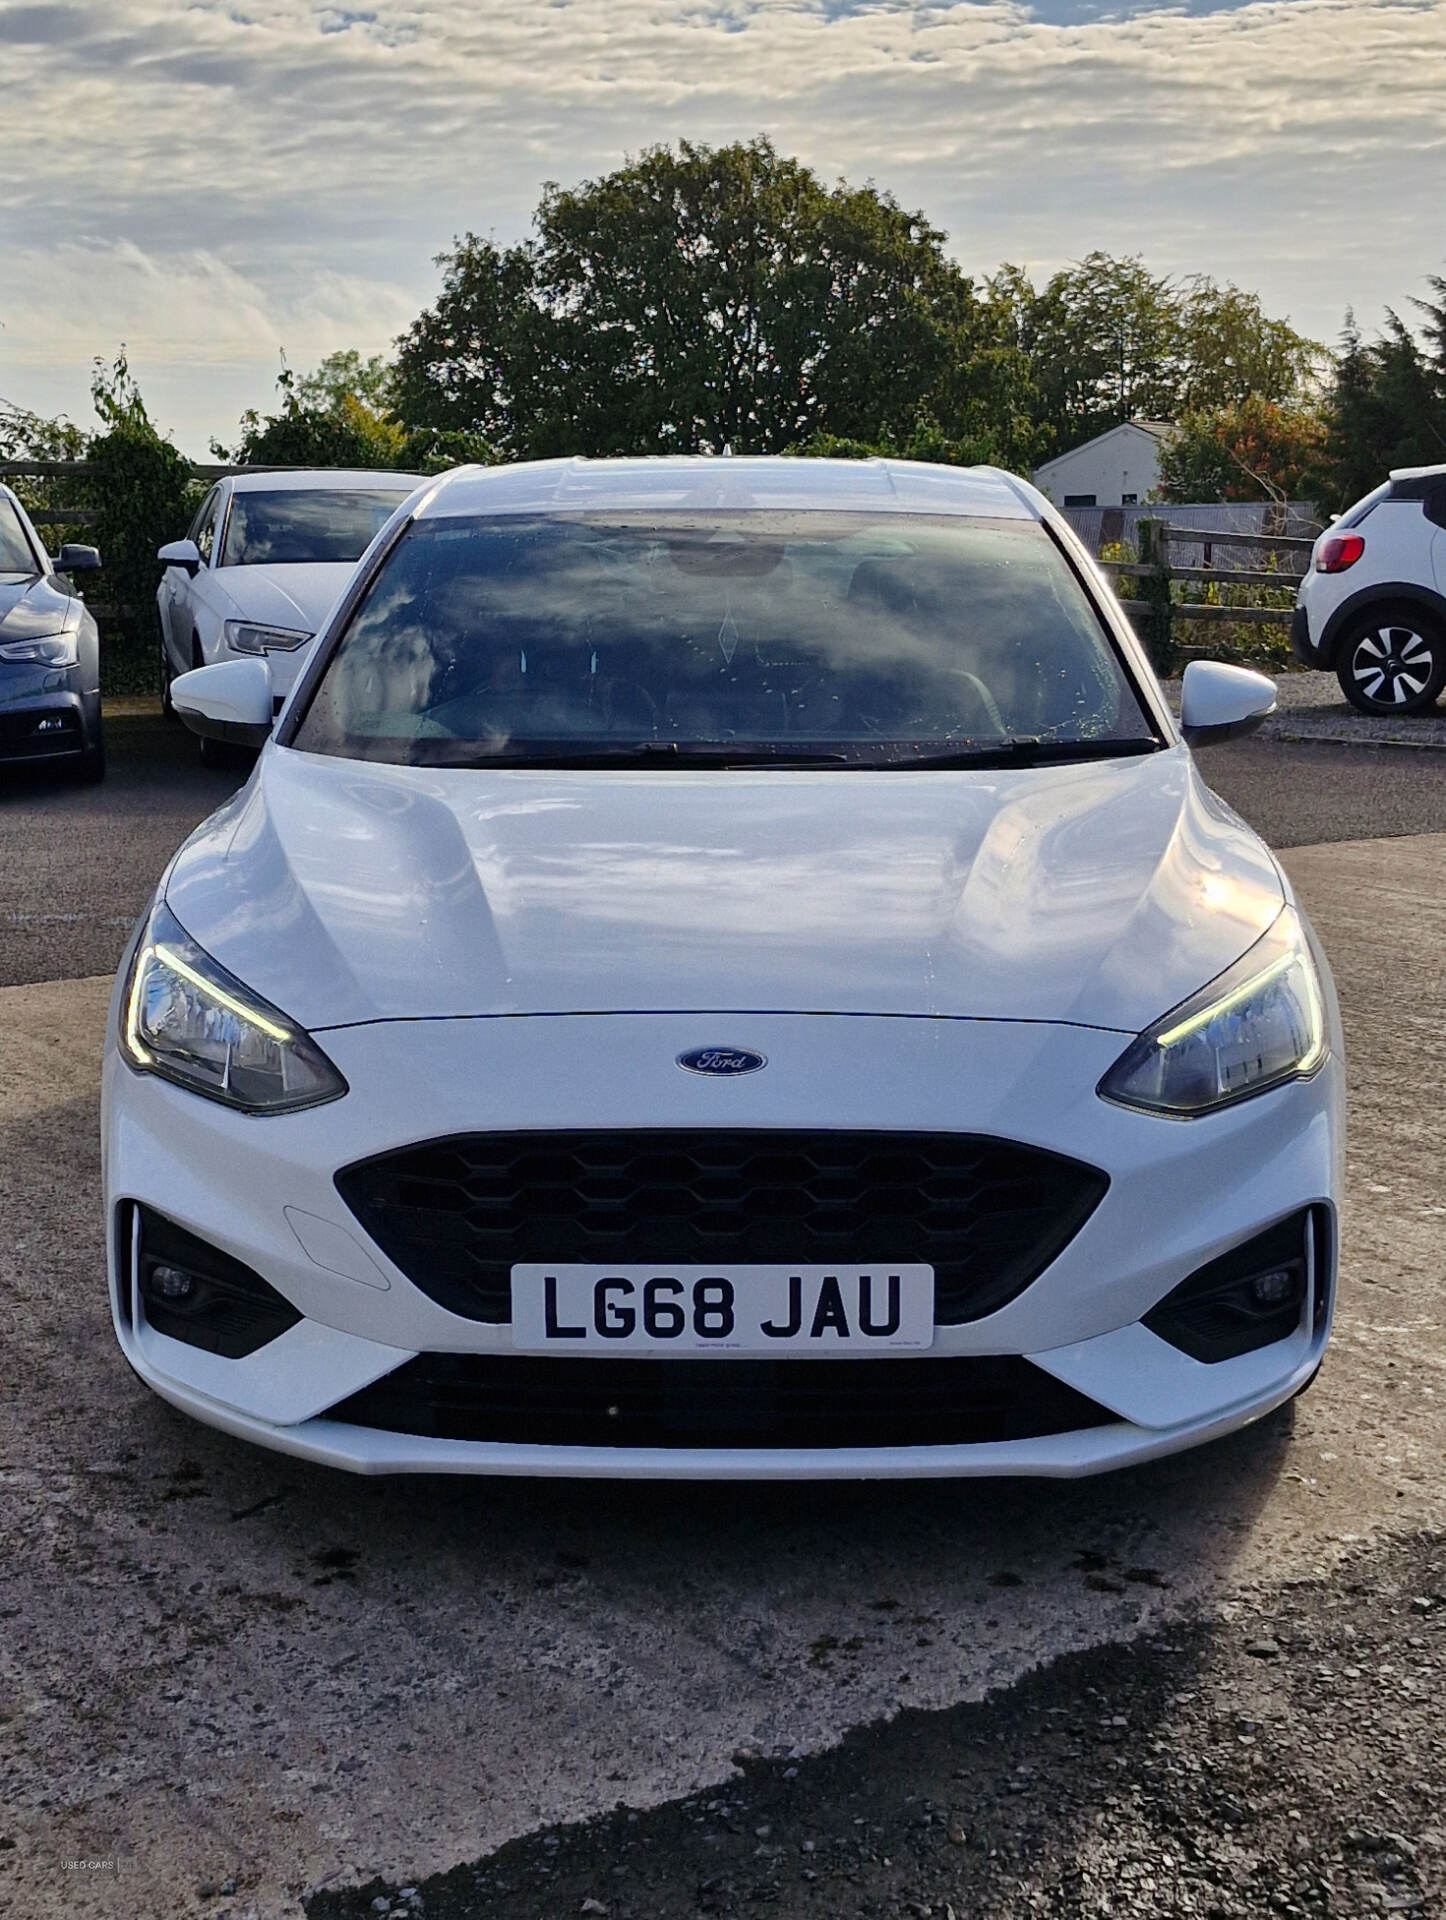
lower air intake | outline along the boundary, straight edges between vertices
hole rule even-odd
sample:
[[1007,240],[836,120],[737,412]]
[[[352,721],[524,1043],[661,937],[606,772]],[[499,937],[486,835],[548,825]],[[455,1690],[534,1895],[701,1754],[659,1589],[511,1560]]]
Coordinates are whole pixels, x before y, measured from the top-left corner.
[[422,1354],[330,1410],[327,1418],[364,1427],[443,1440],[585,1447],[820,1449],[962,1445],[1034,1438],[1109,1424],[1118,1417],[1018,1356],[969,1356],[921,1360],[805,1361],[663,1361]]

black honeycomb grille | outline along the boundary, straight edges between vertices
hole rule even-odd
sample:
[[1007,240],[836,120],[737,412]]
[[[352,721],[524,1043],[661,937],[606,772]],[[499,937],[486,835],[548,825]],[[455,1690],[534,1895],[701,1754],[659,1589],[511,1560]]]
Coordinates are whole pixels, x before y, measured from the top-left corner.
[[1099,1203],[1109,1183],[1103,1172],[1073,1160],[1010,1142],[959,1134],[831,1131],[783,1132],[701,1130],[482,1134],[438,1140],[360,1162],[336,1174],[338,1191],[371,1236],[419,1288],[448,1310],[475,1321],[509,1321],[512,1263],[681,1264],[927,1262],[936,1270],[936,1322],[953,1325],[983,1317],[1013,1299],[1057,1256]]
[[655,1361],[426,1353],[329,1410],[328,1418],[350,1424],[443,1440],[561,1446],[683,1448],[809,1448],[941,1446],[1002,1442],[1084,1430],[1116,1421],[1117,1416],[1016,1355],[827,1361],[677,1360]]

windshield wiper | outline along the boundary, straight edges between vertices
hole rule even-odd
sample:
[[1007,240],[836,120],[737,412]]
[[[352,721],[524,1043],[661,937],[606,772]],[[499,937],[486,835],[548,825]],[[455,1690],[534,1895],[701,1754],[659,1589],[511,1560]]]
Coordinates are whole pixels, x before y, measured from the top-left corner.
[[1117,739],[1047,740],[1026,736],[961,748],[951,748],[916,753],[907,758],[874,763],[892,769],[913,767],[935,769],[1024,766],[1140,755],[1160,750],[1163,743],[1148,737],[1128,737]]
[[850,756],[833,752],[800,754],[790,749],[771,750],[715,743],[692,744],[649,741],[611,745],[593,744],[573,750],[549,746],[537,752],[509,752],[439,763],[447,766],[474,769],[586,769],[632,766],[654,769],[705,767],[722,769],[764,767],[797,770],[819,765],[847,763]]
[[945,744],[901,752],[906,743],[890,742],[892,757],[879,757],[871,751],[804,751],[710,742],[684,743],[661,741],[593,743],[575,748],[540,742],[535,751],[508,751],[425,762],[440,767],[471,770],[587,770],[631,767],[657,770],[699,768],[723,770],[761,768],[796,771],[819,767],[841,767],[853,771],[937,770],[1027,766],[1143,754],[1159,750],[1162,743],[1149,737],[1063,741],[1024,736],[960,747]]

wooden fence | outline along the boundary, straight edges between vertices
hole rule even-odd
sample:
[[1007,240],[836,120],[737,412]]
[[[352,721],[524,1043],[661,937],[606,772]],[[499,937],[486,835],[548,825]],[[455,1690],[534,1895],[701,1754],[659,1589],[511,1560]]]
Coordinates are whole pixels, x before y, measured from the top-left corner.
[[[1137,582],[1138,597],[1122,597],[1121,604],[1135,621],[1158,669],[1167,672],[1189,648],[1176,648],[1173,631],[1175,621],[1290,626],[1292,607],[1239,606],[1174,598],[1175,582],[1188,588],[1211,585],[1294,589],[1303,577],[1314,542],[1310,537],[1181,528],[1156,520],[1141,519],[1137,528],[1139,559],[1133,562],[1102,561],[1104,568],[1119,579]],[[1291,568],[1251,566],[1217,567],[1212,565],[1214,547],[1247,551],[1250,557],[1282,555]],[[1173,565],[1171,546],[1202,547],[1204,565]]]

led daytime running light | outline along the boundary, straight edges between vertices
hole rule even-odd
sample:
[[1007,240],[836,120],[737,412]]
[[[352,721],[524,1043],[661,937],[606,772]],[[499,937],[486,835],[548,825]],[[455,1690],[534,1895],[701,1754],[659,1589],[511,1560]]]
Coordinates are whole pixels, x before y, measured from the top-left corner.
[[1198,1031],[1237,1006],[1259,994],[1272,980],[1294,964],[1296,955],[1286,954],[1227,994],[1211,1002],[1175,1026],[1156,1035],[1155,1044],[1165,1049],[1194,1032]]
[[157,944],[150,952],[173,971],[189,981],[218,1004],[254,1025],[277,1042],[286,1042],[294,1037],[291,1030],[268,1021],[254,1006],[247,1005],[229,995],[213,981],[209,980],[190,966],[168,946]]

